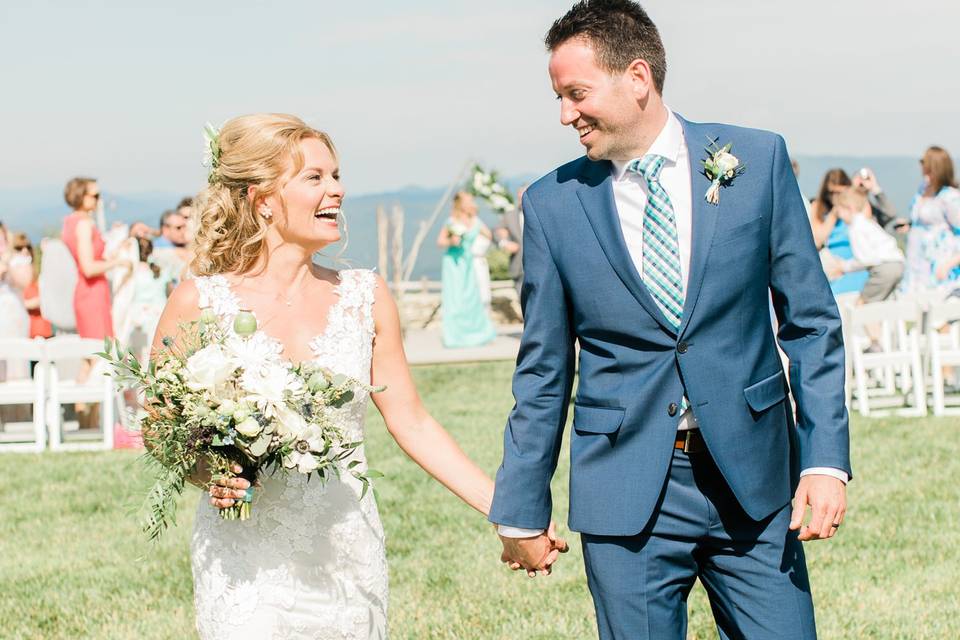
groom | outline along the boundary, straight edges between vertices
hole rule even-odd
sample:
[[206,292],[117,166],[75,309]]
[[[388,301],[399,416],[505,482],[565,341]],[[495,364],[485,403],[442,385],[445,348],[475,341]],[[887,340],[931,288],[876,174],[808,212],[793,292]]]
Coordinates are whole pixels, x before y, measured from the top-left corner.
[[[662,100],[666,63],[659,32],[641,7],[627,0],[584,0],[553,24],[546,38],[551,82],[560,102],[561,122],[574,128],[587,155],[553,171],[528,188],[524,200],[524,335],[512,386],[516,404],[508,420],[490,520],[498,525],[506,561],[529,570],[547,569],[552,550],[550,481],[556,467],[575,376],[575,342],[579,344],[579,379],[572,411],[569,526],[581,534],[586,570],[602,639],[685,638],[687,596],[696,578],[705,586],[722,639],[815,639],[814,614],[801,541],[831,538],[843,522],[849,465],[847,416],[844,406],[844,359],[839,314],[822,270],[784,141],[774,133],[719,124],[691,123],[671,111]],[[777,341],[790,359],[789,380],[797,405],[796,421],[787,398],[788,384],[777,349]],[[768,313],[771,296],[779,327],[775,338]],[[702,159],[713,161],[704,176]]]

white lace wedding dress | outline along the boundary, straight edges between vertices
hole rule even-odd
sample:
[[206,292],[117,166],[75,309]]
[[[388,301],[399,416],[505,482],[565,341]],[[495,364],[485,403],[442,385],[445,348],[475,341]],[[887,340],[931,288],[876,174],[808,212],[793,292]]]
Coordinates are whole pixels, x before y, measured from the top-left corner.
[[[332,478],[325,484],[296,473],[264,477],[254,496],[251,519],[244,521],[223,521],[204,495],[198,506],[191,547],[197,626],[201,638],[211,640],[280,638],[342,640],[386,638],[387,573],[382,526],[372,491],[360,500],[361,484],[347,473],[340,479]],[[340,271],[339,300],[330,308],[326,330],[310,342],[317,363],[337,372],[369,383],[374,331],[372,312],[375,281],[372,272],[365,270]],[[196,278],[202,306],[209,306],[230,325],[241,304],[222,275]],[[336,418],[350,439],[362,439],[368,394],[359,391],[353,401],[336,411]],[[356,456],[366,465],[362,446]]]

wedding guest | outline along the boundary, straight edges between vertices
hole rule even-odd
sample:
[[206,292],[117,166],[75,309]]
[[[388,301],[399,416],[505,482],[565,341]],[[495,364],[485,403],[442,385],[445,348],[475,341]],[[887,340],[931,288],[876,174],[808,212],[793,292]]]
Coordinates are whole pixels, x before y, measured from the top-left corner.
[[863,288],[869,276],[865,270],[846,272],[841,268],[842,261],[853,260],[848,227],[843,221],[838,219],[833,200],[834,196],[850,187],[852,183],[849,177],[843,169],[836,168],[830,170],[825,174],[816,198],[811,203],[809,215],[815,243],[818,249],[826,249],[827,254],[821,253],[826,274],[830,282],[831,290],[835,296],[859,293]]
[[[93,220],[93,214],[100,199],[100,189],[95,179],[82,177],[70,179],[64,190],[65,201],[74,210],[64,219],[61,238],[68,248],[77,266],[78,276],[73,298],[77,334],[83,338],[103,339],[114,335],[111,313],[111,300],[110,287],[105,274],[112,269],[129,263],[124,259],[104,256],[104,241]],[[82,384],[88,379],[93,362],[87,359],[78,374],[77,381]]]
[[167,273],[174,285],[183,278],[191,258],[191,253],[188,247],[187,219],[176,210],[167,210],[161,217],[160,221],[161,237],[154,242],[154,259],[156,264]]
[[864,167],[860,169],[851,181],[852,186],[865,191],[868,197],[871,213],[878,224],[887,232],[899,231],[909,222],[902,217],[897,216],[895,207],[878,181],[872,169]]
[[476,206],[469,213],[470,224],[479,225],[479,232],[471,247],[471,252],[473,263],[473,269],[480,294],[486,313],[490,312],[492,298],[491,287],[491,281],[489,263],[486,256],[491,246],[492,233],[483,221],[478,218]]
[[[29,334],[29,318],[23,303],[21,292],[29,281],[29,276],[25,274],[31,269],[29,262],[24,262],[23,256],[17,256],[13,249],[12,237],[4,225],[0,222],[0,338],[27,338]],[[28,369],[25,361],[0,361],[0,381],[26,377]]]
[[14,234],[13,243],[13,249],[15,253],[28,257],[31,265],[29,281],[21,292],[23,303],[29,318],[29,338],[37,337],[48,338],[53,336],[52,324],[42,316],[40,308],[40,298],[38,281],[39,271],[38,266],[34,258],[34,253],[32,245],[26,235],[22,233]]
[[162,212],[159,221],[159,228],[160,236],[156,238],[153,244],[155,249],[168,248],[175,246],[174,239],[178,240],[180,244],[185,244],[182,235],[185,227],[183,218],[173,209]]
[[145,223],[141,221],[138,221],[131,224],[128,231],[129,238],[146,238],[151,239],[159,236],[159,231],[151,228]]
[[186,195],[178,204],[176,210],[179,215],[186,221],[185,236],[188,246],[193,240],[195,231],[194,202],[192,197]]
[[462,191],[455,195],[450,218],[441,230],[437,240],[437,245],[445,250],[441,268],[442,282],[441,304],[443,343],[446,348],[470,347],[483,345],[496,338],[496,332],[485,307],[474,269],[473,246],[485,229],[488,241],[491,233],[476,215],[477,207],[472,194]]
[[153,245],[148,238],[137,239],[138,261],[134,266],[128,286],[132,289],[129,304],[129,311],[125,316],[125,322],[117,333],[122,342],[129,345],[136,350],[142,348],[144,363],[158,322],[172,287],[172,282],[168,274],[162,271],[152,260]]
[[907,266],[902,288],[906,292],[922,293],[933,292],[946,296],[960,282],[960,269],[956,268],[959,262],[957,255],[960,251],[960,191],[956,182],[953,161],[945,149],[932,145],[926,151],[920,161],[923,183],[920,191],[915,197],[911,207],[909,232],[907,238]]
[[500,225],[496,228],[495,233],[498,247],[510,256],[509,267],[509,275],[514,282],[518,297],[520,296],[523,278],[522,245],[523,212],[520,205],[526,187],[522,187],[517,193],[516,201],[517,205],[514,209],[503,214]]
[[883,230],[872,214],[866,193],[854,186],[834,196],[834,202],[838,217],[849,229],[849,236],[853,257],[851,270],[867,269],[868,277],[860,296],[860,303],[878,302],[887,299],[899,284],[904,271],[904,256],[898,246],[895,238]]
[[[852,180],[842,168],[835,168],[827,171],[822,181],[820,189],[810,206],[811,215],[815,215],[821,221],[826,217],[832,207],[831,196],[848,186],[852,186],[865,190],[870,198],[871,213],[881,226],[890,231],[892,227],[902,224],[905,220],[896,216],[895,208],[880,185],[873,171],[868,168],[862,168]],[[822,247],[822,239],[818,237],[817,228],[814,232],[818,245]],[[794,169],[796,175],[800,169],[798,164]],[[829,229],[825,233],[829,237]]]

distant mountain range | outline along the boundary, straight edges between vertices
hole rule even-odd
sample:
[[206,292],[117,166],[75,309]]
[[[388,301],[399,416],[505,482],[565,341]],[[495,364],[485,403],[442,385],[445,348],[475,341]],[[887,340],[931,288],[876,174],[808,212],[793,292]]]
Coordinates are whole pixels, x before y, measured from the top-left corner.
[[[377,265],[376,208],[382,204],[388,213],[393,205],[400,205],[405,211],[405,246],[409,249],[421,221],[427,219],[446,190],[445,186],[411,187],[388,192],[349,196],[344,207],[348,229],[348,244],[341,258],[354,266],[371,268]],[[901,215],[907,215],[909,205],[920,181],[918,162],[913,157],[797,156],[800,166],[799,182],[804,195],[813,196],[825,171],[834,167],[844,168],[851,175],[862,167],[871,167]],[[26,232],[36,243],[40,237],[58,235],[62,217],[67,213],[60,185],[25,189],[0,189],[0,218],[10,230]],[[109,192],[109,185],[101,185],[104,189],[107,221],[131,222],[141,220],[156,227],[161,212],[176,205],[184,194],[160,191],[114,194]],[[422,246],[413,277],[439,278],[440,251],[435,244],[435,238],[446,215],[445,211],[438,219]],[[508,187],[515,188],[536,178],[537,174],[523,174],[504,179]],[[481,207],[481,216],[490,227],[496,224],[499,216]],[[335,255],[339,249],[332,247],[328,254]]]

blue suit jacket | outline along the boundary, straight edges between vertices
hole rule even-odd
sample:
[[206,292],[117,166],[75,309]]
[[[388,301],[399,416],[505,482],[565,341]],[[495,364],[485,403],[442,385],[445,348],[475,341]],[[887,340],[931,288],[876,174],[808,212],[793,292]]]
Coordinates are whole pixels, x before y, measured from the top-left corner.
[[[719,124],[690,123],[680,118],[690,153],[693,204],[691,262],[681,328],[675,333],[642,282],[625,245],[611,187],[611,164],[580,158],[559,168],[529,187],[524,198],[524,331],[513,382],[515,405],[508,419],[490,521],[525,528],[546,528],[552,512],[550,482],[557,463],[575,374],[575,341],[579,343],[579,375],[571,435],[570,528],[597,535],[634,535],[642,530],[652,514],[667,474],[679,417],[667,411],[686,392],[714,461],[748,516],[760,520],[789,502],[801,468],[832,467],[850,472],[847,415],[844,404],[844,358],[839,313],[819,261],[805,209],[783,139],[774,133]],[[728,143],[747,170],[721,192],[719,207],[703,200],[710,181],[700,172],[701,146],[713,139]],[[769,315],[770,294],[779,322],[778,340],[790,361],[790,380],[798,408],[795,421]]]

